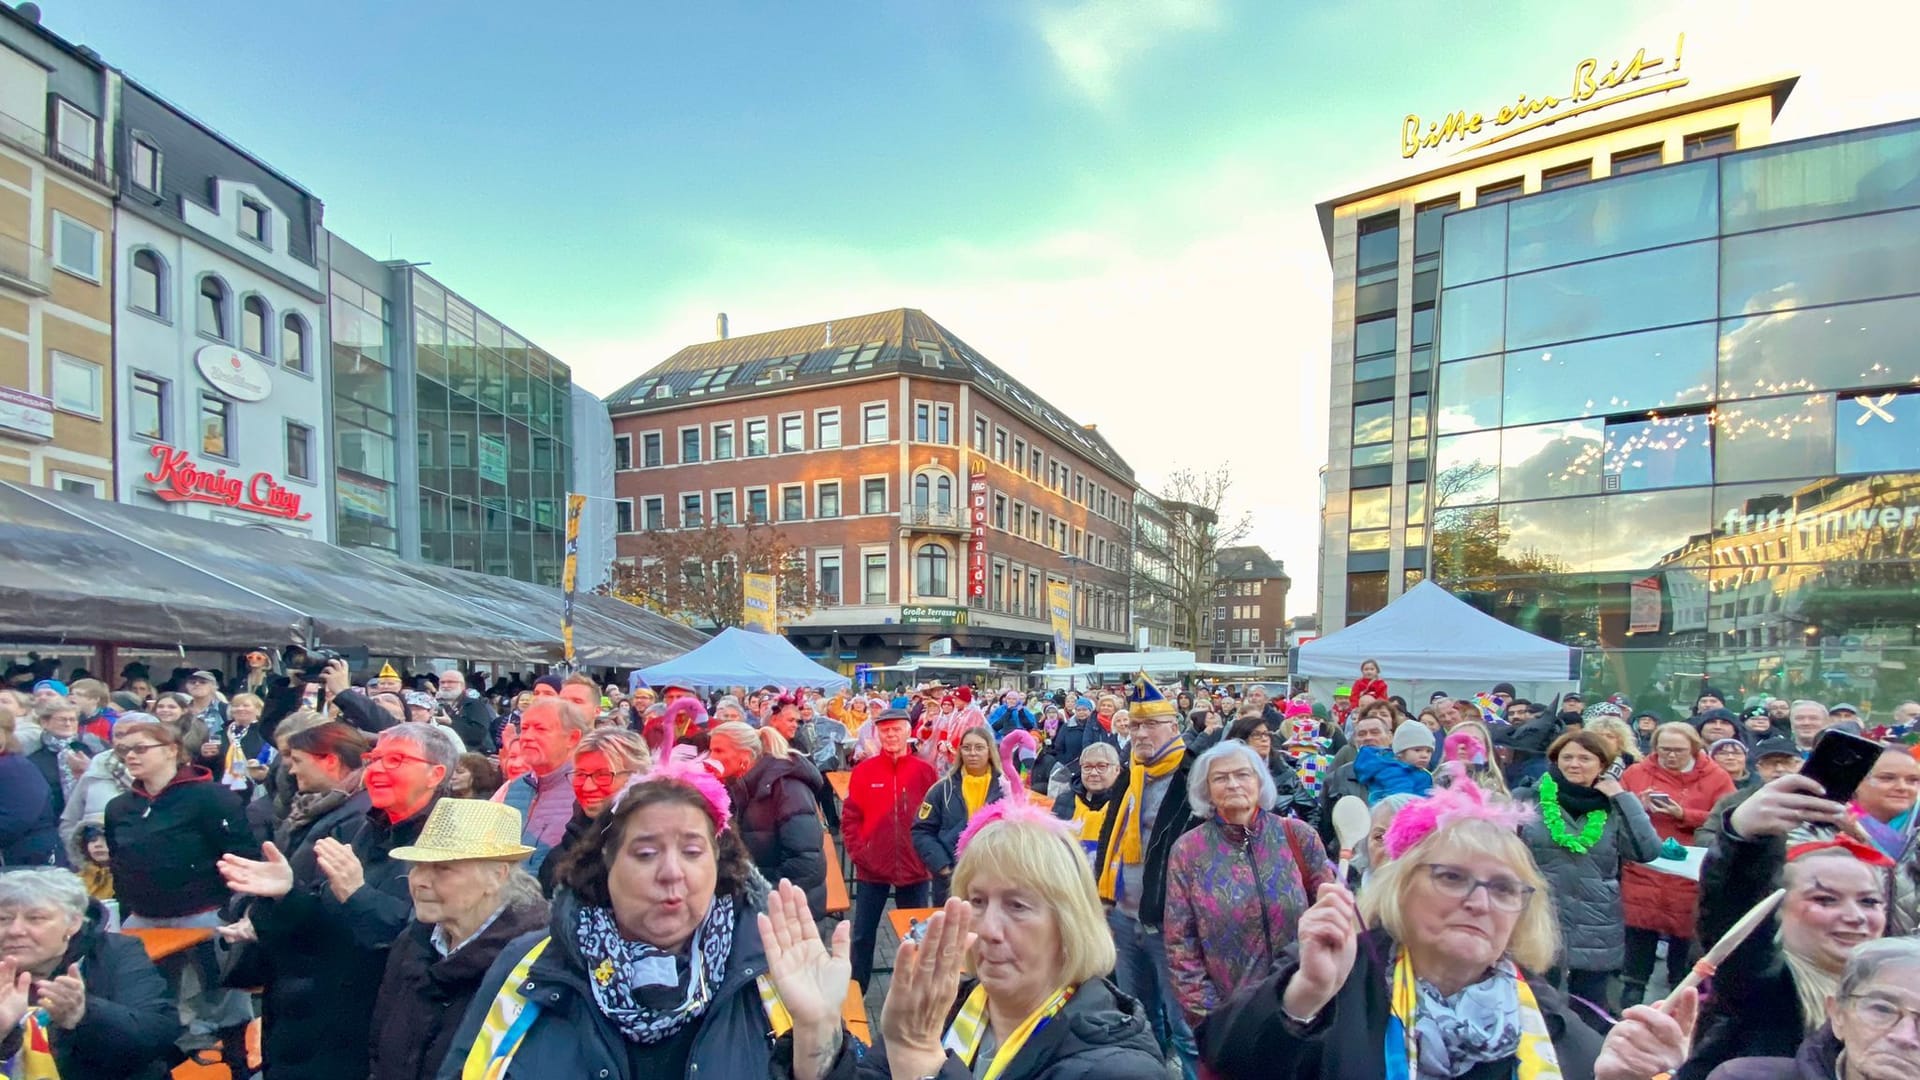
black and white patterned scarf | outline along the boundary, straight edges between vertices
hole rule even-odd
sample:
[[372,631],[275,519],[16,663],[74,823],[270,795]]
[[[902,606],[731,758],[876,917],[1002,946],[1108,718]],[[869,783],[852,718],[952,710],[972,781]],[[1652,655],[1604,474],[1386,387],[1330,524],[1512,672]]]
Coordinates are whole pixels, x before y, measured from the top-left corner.
[[649,1044],[671,1037],[703,1014],[723,980],[734,936],[734,899],[730,896],[716,896],[692,938],[687,959],[620,935],[612,909],[581,905],[576,924],[577,940],[597,1008],[631,1041]]

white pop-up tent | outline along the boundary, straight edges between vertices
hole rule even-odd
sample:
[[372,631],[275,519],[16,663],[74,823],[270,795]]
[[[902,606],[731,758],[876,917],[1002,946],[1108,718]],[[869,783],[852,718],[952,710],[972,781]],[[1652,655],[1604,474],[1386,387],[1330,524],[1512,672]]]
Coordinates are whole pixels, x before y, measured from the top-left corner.
[[1308,677],[1314,698],[1330,702],[1334,688],[1357,679],[1362,661],[1376,659],[1391,693],[1403,696],[1416,710],[1437,690],[1459,698],[1490,689],[1497,682],[1511,682],[1522,699],[1544,701],[1578,686],[1581,650],[1561,645],[1507,624],[1476,609],[1431,582],[1422,582],[1380,611],[1351,626],[1300,647],[1296,674]]

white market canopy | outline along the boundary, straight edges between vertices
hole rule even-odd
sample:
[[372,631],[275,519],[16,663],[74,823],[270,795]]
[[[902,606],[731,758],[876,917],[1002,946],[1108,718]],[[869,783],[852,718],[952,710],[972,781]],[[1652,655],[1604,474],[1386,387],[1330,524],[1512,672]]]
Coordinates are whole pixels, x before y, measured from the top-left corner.
[[695,649],[675,659],[635,672],[635,676],[651,686],[677,685],[695,689],[729,686],[757,687],[771,685],[789,689],[809,686],[833,691],[850,685],[850,679],[809,659],[783,636],[730,627]]
[[1578,682],[1581,650],[1552,642],[1507,624],[1476,609],[1431,582],[1422,582],[1380,611],[1351,626],[1299,647],[1296,674],[1316,679],[1315,696],[1356,678],[1363,660],[1377,660],[1391,691],[1410,695],[1426,685],[1458,695],[1485,689],[1498,682],[1511,682],[1524,694],[1569,688]]
[[983,657],[955,656],[936,657],[932,656],[907,656],[897,664],[869,666],[868,671],[891,671],[916,672],[921,670],[985,672],[995,669],[989,658]]

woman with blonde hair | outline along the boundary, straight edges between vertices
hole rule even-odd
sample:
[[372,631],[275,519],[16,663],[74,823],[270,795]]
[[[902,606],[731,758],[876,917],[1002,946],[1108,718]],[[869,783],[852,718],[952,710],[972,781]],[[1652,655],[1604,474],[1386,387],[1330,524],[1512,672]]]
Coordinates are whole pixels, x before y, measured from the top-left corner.
[[719,724],[709,731],[709,766],[716,766],[731,798],[735,829],[754,864],[771,883],[786,879],[805,892],[810,910],[824,914],[826,873],[824,832],[815,791],[822,781],[818,770],[771,726],[755,729],[740,721]]
[[933,877],[933,906],[944,906],[957,859],[957,840],[974,815],[1013,789],[1004,778],[994,733],[990,727],[970,727],[961,733],[957,758],[951,770],[927,792],[911,829],[912,846]]
[[1482,720],[1466,720],[1460,722],[1446,735],[1436,770],[1437,777],[1441,775],[1438,766],[1451,762],[1460,764],[1464,778],[1479,786],[1487,794],[1507,798],[1509,791],[1494,753],[1494,740],[1490,727]]
[[[1613,747],[1615,754],[1615,763],[1612,770],[1616,778],[1642,759],[1640,742],[1626,721],[1615,715],[1600,714],[1584,720],[1582,729],[1601,735]],[[1650,738],[1648,744],[1649,752],[1652,744]]]

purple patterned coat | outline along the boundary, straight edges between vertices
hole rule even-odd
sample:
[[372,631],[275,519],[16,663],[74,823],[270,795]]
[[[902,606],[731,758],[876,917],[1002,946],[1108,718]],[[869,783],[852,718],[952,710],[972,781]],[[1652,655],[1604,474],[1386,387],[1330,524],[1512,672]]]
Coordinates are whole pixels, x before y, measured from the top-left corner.
[[[1166,910],[1163,929],[1172,983],[1189,1023],[1195,1025],[1242,987],[1265,978],[1284,949],[1294,941],[1298,918],[1310,907],[1320,884],[1334,881],[1335,871],[1314,828],[1300,821],[1262,810],[1245,831],[1229,826],[1216,816],[1178,839],[1171,852],[1167,869]],[[1238,843],[1228,834],[1243,832],[1247,841]]]

